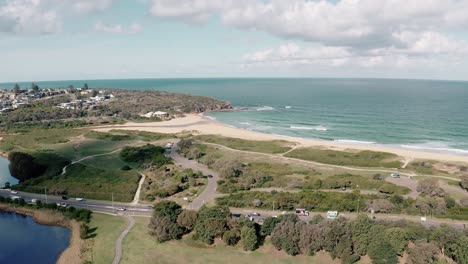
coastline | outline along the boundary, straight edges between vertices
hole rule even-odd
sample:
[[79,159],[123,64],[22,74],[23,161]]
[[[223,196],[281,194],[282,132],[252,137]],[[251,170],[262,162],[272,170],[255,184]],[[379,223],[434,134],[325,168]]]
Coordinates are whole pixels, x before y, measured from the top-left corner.
[[409,149],[403,149],[378,145],[351,144],[343,142],[329,141],[286,136],[283,135],[269,134],[243,129],[227,125],[211,118],[207,117],[202,114],[188,114],[183,117],[176,118],[168,121],[143,123],[139,123],[129,122],[122,125],[100,126],[92,128],[93,130],[105,132],[113,129],[134,130],[161,133],[175,133],[190,132],[194,134],[210,135],[218,135],[249,140],[257,140],[261,141],[280,140],[289,141],[295,143],[297,147],[320,147],[338,150],[352,149],[359,150],[367,150],[392,153],[407,159],[415,159],[434,160],[454,162],[468,162],[468,156],[428,152]]
[[37,210],[26,208],[19,208],[13,207],[9,205],[0,203],[0,211],[11,212],[28,216],[32,217],[35,222],[42,225],[55,226],[61,226],[69,229],[71,233],[70,242],[69,246],[62,252],[57,260],[56,264],[77,264],[81,263],[81,249],[84,242],[81,240],[79,232],[80,232],[80,225],[77,221],[69,219],[59,213],[55,213],[50,211],[44,210]]

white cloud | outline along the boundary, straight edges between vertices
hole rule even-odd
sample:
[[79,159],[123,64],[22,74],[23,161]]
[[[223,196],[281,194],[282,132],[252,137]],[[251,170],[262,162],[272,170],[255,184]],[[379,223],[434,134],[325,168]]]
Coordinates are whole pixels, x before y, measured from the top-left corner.
[[113,25],[109,25],[99,21],[94,26],[94,31],[99,33],[118,34],[134,34],[139,33],[142,31],[142,27],[139,23],[134,23],[127,28],[126,28],[120,24]]
[[167,18],[180,19],[189,22],[193,22],[197,23],[204,22],[212,15],[217,12],[220,12],[227,8],[231,5],[231,1],[211,0],[189,0],[191,1],[183,0],[153,0],[151,6],[150,13],[154,16],[163,18]]
[[412,31],[443,30],[450,28],[463,29],[464,26],[468,26],[468,1],[450,0],[342,0],[335,3],[323,0],[317,1],[295,0],[274,0],[268,1],[254,0],[152,0],[151,14],[157,17],[177,19],[190,22],[202,22],[214,15],[220,16],[225,24],[234,27],[263,31],[284,38],[295,38],[313,42],[318,42],[328,45],[344,45],[381,47],[392,44],[394,33],[406,30]]
[[71,14],[84,14],[95,11],[103,11],[111,6],[113,0],[5,0],[0,2],[0,32],[4,32],[20,34],[54,34],[62,31],[64,17]]
[[100,11],[104,10],[108,8],[112,5],[113,1],[114,0],[68,0],[68,1],[71,5],[74,11],[81,13],[87,13],[95,11]]
[[39,34],[52,34],[61,31],[62,27],[62,23],[58,17],[57,12],[53,10],[47,10],[43,8],[40,0],[7,0],[4,5],[0,5],[0,30],[1,32]]

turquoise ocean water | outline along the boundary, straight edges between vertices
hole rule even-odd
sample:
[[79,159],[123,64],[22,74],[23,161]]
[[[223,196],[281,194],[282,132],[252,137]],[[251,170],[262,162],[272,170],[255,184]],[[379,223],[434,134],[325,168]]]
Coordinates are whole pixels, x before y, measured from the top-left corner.
[[[230,101],[236,106],[250,108],[245,111],[217,113],[209,114],[219,121],[233,126],[267,133],[361,144],[382,144],[400,148],[415,149],[427,151],[468,155],[468,82],[415,80],[367,79],[127,79],[122,80],[55,81],[37,83],[42,87],[62,87],[72,84],[79,87],[86,81],[91,88],[104,87],[135,89],[153,89],[210,96]],[[14,83],[3,83],[0,87],[12,88]],[[30,87],[30,83],[19,83],[25,87]]]

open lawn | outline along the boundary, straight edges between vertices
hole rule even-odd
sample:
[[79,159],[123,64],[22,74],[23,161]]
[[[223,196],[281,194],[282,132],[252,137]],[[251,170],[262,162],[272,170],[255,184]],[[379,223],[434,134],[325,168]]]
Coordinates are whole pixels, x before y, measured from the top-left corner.
[[207,246],[191,239],[190,237],[177,241],[172,241],[164,243],[157,243],[155,239],[148,235],[147,226],[149,222],[149,218],[145,218],[135,217],[136,223],[134,227],[123,241],[123,254],[121,264],[129,263],[127,264],[139,263],[143,264],[156,263],[164,264],[167,263],[220,263],[229,264],[250,263],[254,264],[267,263],[271,264],[288,263],[294,264],[309,263],[320,263],[327,264],[340,262],[334,261],[326,254],[318,254],[312,257],[308,256],[298,256],[294,257],[286,255],[284,252],[279,252],[266,242],[266,245],[253,252],[246,252],[236,247],[230,247],[222,245],[211,246]]
[[347,166],[368,167],[376,167],[397,168],[401,167],[402,164],[397,155],[383,152],[365,151],[340,151],[308,147],[306,148],[300,148],[293,150],[285,155],[288,157],[311,161],[327,164]]
[[120,217],[97,213],[93,213],[92,219],[89,225],[92,232],[91,236],[92,252],[92,256],[87,256],[88,260],[95,264],[107,264],[112,263],[115,253],[115,243],[117,239],[121,232],[126,228],[127,222],[124,218]]
[[193,137],[195,140],[222,145],[234,149],[248,151],[252,151],[264,153],[275,154],[283,153],[291,150],[294,143],[286,141],[281,140],[269,141],[257,141],[234,138],[225,137],[213,135],[201,135]]

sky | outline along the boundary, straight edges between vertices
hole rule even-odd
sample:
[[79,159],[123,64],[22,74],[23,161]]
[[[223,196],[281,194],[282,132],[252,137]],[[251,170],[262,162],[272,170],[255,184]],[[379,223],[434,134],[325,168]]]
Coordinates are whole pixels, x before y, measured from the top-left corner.
[[134,78],[255,77],[362,78],[390,78],[468,80],[468,0],[235,0],[0,0],[0,82],[58,80]]

